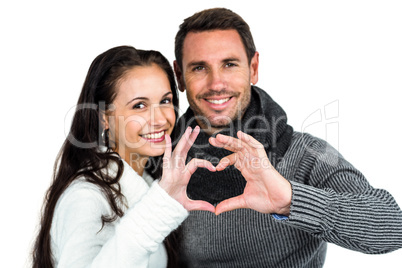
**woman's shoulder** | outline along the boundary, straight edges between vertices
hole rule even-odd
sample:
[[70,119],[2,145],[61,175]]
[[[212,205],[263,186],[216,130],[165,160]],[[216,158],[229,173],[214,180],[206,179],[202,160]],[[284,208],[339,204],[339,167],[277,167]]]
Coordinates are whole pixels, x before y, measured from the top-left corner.
[[78,208],[81,210],[87,209],[92,211],[96,208],[103,212],[110,212],[110,209],[107,200],[100,187],[86,180],[86,179],[83,175],[72,182],[63,193],[60,197],[57,203],[56,207],[56,211],[67,211],[72,208]]
[[148,191],[153,180],[153,179],[148,173],[144,172],[143,176],[140,176],[128,163],[123,160],[124,166],[124,171],[121,177],[119,182],[121,189],[122,194],[125,196],[127,203],[128,207],[132,206],[140,200]]
[[[99,185],[93,183],[88,180],[84,174],[73,181],[65,190],[58,201],[56,207],[56,211],[61,209],[64,210],[69,207],[81,207],[81,210],[86,208],[92,210],[98,210],[106,214],[111,213],[111,209],[104,192]],[[124,169],[121,177],[117,184],[116,188],[120,188],[123,198],[123,204],[122,209],[125,210],[125,208],[130,207],[141,199],[149,189],[148,181],[154,180],[149,174],[146,174],[142,177],[137,174],[124,160]],[[114,172],[114,168],[109,167],[109,171]]]

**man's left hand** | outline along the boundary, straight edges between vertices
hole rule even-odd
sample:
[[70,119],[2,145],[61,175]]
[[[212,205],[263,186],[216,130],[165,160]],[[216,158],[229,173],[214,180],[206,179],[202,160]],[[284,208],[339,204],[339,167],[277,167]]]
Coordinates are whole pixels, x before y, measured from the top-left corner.
[[247,208],[255,210],[262,213],[274,213],[289,216],[292,193],[291,185],[287,180],[274,169],[268,158],[263,145],[251,136],[238,130],[237,135],[238,139],[226,135],[218,134],[215,139],[211,137],[209,141],[213,146],[226,149],[234,153],[222,158],[216,168],[217,172],[223,170],[230,165],[234,165],[241,173],[247,182],[243,194],[223,201],[217,205],[215,213],[217,215],[223,212],[241,208]]

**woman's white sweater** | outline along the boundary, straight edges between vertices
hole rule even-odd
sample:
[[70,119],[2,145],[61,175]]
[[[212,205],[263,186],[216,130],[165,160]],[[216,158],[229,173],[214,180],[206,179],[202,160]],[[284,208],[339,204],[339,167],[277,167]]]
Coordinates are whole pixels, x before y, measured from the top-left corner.
[[[170,232],[178,227],[188,214],[187,210],[179,203],[168,195],[147,173],[141,178],[124,160],[124,172],[120,180],[121,190],[126,199],[126,206],[123,206],[124,216],[111,223],[106,223],[102,229],[102,215],[112,215],[112,211],[108,202],[98,186],[85,181],[85,178],[81,178],[72,183],[61,196],[56,207],[51,229],[52,251],[56,267],[105,267],[109,268],[116,267],[167,267],[167,254],[162,242]],[[115,172],[114,168],[110,167],[108,172]]]

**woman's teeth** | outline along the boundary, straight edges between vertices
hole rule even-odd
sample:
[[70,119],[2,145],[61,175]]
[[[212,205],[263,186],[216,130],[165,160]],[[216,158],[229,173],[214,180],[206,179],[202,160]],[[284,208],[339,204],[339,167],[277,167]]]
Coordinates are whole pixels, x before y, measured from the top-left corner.
[[162,131],[158,133],[146,134],[145,134],[141,136],[147,139],[156,139],[160,138],[164,135],[165,131]]
[[215,100],[207,99],[208,102],[215,104],[222,104],[228,101],[230,98],[224,98],[226,99]]

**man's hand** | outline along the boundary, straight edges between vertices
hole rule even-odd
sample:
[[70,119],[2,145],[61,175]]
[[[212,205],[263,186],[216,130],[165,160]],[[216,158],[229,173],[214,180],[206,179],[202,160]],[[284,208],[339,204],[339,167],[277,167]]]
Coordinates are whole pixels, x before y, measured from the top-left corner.
[[217,215],[223,212],[241,208],[249,208],[262,213],[274,213],[289,216],[292,193],[291,186],[289,182],[277,172],[271,164],[261,143],[256,140],[251,136],[240,131],[237,134],[238,139],[226,135],[218,134],[215,139],[211,137],[209,141],[214,146],[226,149],[234,153],[223,158],[216,167],[216,171],[220,171],[233,164],[241,173],[247,182],[243,194],[223,201],[217,205],[215,213]]
[[200,131],[198,125],[193,132],[191,128],[187,129],[178,143],[172,154],[171,140],[169,135],[165,135],[166,145],[163,161],[163,172],[162,177],[159,183],[160,187],[164,189],[169,195],[183,205],[188,211],[195,210],[203,210],[215,212],[215,207],[206,201],[196,201],[189,199],[186,192],[187,186],[191,176],[199,166],[200,167],[206,168],[211,171],[216,171],[215,167],[208,161],[194,158],[186,165],[185,163],[187,156],[189,150],[193,144]]

